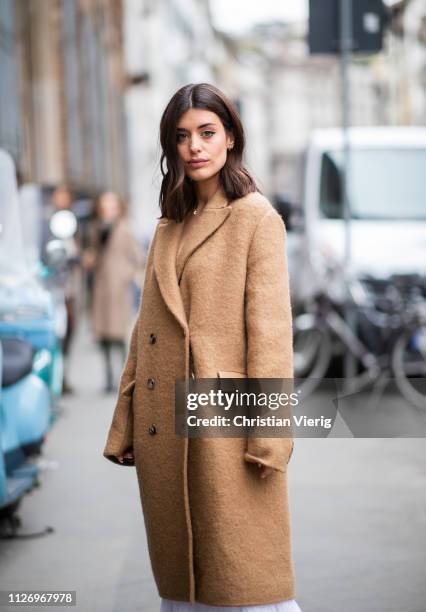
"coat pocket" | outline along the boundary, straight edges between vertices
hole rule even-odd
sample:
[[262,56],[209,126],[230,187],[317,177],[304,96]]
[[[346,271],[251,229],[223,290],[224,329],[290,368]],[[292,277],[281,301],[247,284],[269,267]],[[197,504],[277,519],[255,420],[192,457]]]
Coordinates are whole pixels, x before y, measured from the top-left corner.
[[247,377],[247,373],[235,371],[225,371],[221,370],[217,372],[218,379],[219,378],[245,378]]
[[132,397],[135,385],[136,380],[133,380],[125,386],[121,392],[121,395],[123,395],[127,397]]
[[[217,370],[218,388],[221,389],[223,385],[224,390],[225,389],[235,388],[238,384],[232,381],[238,379],[247,379],[247,374],[243,372],[237,371],[229,371],[219,370],[218,372]],[[247,383],[239,383],[241,389]],[[225,382],[221,383],[222,379]]]

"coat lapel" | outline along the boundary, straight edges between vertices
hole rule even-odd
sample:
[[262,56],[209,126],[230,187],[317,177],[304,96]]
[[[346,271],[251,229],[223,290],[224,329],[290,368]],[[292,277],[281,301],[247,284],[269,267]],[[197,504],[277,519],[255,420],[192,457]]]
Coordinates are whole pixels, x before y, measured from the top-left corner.
[[179,286],[185,265],[194,253],[222,224],[231,212],[231,208],[222,190],[218,190],[214,196],[208,201],[197,220],[196,231],[192,232],[189,237],[182,246],[179,256],[178,262],[175,262],[183,228],[183,223],[177,223],[171,220],[167,220],[160,222],[154,250],[154,268],[162,296],[167,306],[185,331],[188,326]]
[[153,257],[154,269],[162,296],[165,303],[185,331],[187,328],[187,322],[176,274],[176,255],[182,229],[184,224],[169,220],[160,222],[157,232]]
[[206,204],[200,214],[193,229],[185,238],[180,250],[177,261],[177,274],[178,282],[180,283],[185,266],[190,258],[194,253],[223,223],[230,213],[231,208],[228,204],[228,200],[222,188],[219,188],[209,201]]

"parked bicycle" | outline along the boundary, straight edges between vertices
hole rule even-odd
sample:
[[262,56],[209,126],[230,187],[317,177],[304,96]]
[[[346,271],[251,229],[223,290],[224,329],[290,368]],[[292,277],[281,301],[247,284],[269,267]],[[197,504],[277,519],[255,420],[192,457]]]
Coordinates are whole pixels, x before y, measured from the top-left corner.
[[403,395],[411,404],[419,408],[426,409],[426,277],[418,274],[394,274],[384,281],[366,276],[359,279],[352,279],[349,284],[350,307],[354,309],[356,325],[354,329],[345,321],[343,304],[336,304],[325,289],[316,292],[303,314],[294,318],[294,347],[295,377],[303,379],[299,386],[304,397],[309,395],[320,383],[328,371],[333,355],[338,354],[342,356],[348,351],[356,358],[357,368],[356,374],[347,381],[349,389],[354,393],[372,383],[377,386],[392,378]]

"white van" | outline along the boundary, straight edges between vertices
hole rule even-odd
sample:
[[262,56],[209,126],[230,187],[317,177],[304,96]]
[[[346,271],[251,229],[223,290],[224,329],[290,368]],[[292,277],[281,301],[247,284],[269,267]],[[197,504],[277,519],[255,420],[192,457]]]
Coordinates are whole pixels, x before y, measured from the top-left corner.
[[[354,127],[349,129],[350,157],[348,176],[348,192],[350,203],[350,241],[351,247],[350,270],[356,275],[385,280],[392,274],[426,274],[426,127]],[[340,174],[343,158],[343,134],[341,129],[322,129],[313,131],[307,151],[304,184],[303,213],[303,232],[297,238],[298,247],[291,250],[298,255],[291,263],[290,276],[296,302],[309,297],[324,280],[324,270],[334,267],[341,272],[344,261],[345,245],[345,227]],[[336,286],[336,298],[340,290]]]

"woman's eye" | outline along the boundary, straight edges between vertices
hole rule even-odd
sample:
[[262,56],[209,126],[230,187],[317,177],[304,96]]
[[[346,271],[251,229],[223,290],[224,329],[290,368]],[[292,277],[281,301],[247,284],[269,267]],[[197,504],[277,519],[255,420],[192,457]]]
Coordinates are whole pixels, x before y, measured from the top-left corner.
[[[212,137],[215,133],[215,132],[210,130],[206,130],[201,133],[201,135],[206,137],[208,138]],[[183,138],[187,137],[187,134],[183,133],[178,133],[177,136],[177,141],[179,142],[183,140]]]

